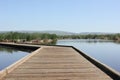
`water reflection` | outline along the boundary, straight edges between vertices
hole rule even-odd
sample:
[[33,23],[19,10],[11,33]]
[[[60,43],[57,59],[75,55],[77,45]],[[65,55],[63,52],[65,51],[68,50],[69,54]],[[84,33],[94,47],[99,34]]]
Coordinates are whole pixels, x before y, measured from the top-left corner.
[[69,42],[67,41],[72,42],[86,42],[90,43],[103,42],[114,42],[112,40],[108,40],[98,39],[65,39],[61,40],[58,40],[57,44],[59,41],[65,42]]
[[7,52],[5,53],[11,54],[18,51],[19,50],[14,50],[10,48],[7,48],[6,46],[6,48],[2,46],[0,46],[0,53],[3,52]]
[[15,62],[29,54],[31,51],[31,50],[20,49],[20,51],[17,47],[16,49],[14,48],[8,47],[0,46],[0,70],[1,70],[7,67]]
[[15,52],[21,51],[28,52],[32,52],[32,50],[25,49],[19,48],[20,49],[16,48],[15,48],[3,46],[0,45],[0,52],[5,52],[10,54],[11,52],[11,54]]

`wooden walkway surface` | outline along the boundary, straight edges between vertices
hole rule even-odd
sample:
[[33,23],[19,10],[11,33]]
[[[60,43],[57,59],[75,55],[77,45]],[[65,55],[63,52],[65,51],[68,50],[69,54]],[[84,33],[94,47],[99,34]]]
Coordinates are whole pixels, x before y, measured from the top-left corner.
[[38,53],[33,56],[26,61],[11,72],[5,76],[2,80],[112,80],[111,78],[98,68],[95,66],[90,62],[82,56],[76,51],[72,48],[68,47],[55,47],[51,46],[49,47],[45,46],[47,47],[42,47],[38,52]]

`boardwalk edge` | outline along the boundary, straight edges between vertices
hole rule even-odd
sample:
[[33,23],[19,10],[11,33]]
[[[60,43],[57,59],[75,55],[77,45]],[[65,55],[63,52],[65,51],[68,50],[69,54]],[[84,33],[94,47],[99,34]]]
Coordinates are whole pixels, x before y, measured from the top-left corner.
[[113,69],[108,66],[107,65],[100,62],[94,58],[87,55],[81,51],[76,48],[72,46],[72,48],[78,52],[80,53],[78,54],[80,54],[93,64],[96,66],[108,75],[113,79],[116,80],[120,80],[120,73]]
[[12,64],[6,68],[1,71],[0,72],[0,79],[1,79],[5,76],[16,68],[27,60],[33,56],[38,53],[39,50],[43,48],[40,48],[34,51],[28,55],[22,58],[16,62]]

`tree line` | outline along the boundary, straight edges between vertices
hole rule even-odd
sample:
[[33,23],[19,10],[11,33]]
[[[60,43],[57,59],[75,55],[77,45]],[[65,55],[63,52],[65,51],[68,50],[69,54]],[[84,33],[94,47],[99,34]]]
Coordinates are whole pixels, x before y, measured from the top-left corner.
[[10,40],[11,41],[15,41],[19,39],[26,39],[26,41],[30,41],[35,39],[40,40],[50,39],[55,41],[57,39],[57,35],[55,34],[39,33],[28,33],[14,32],[7,32],[3,33],[0,33],[0,41]]
[[102,34],[100,35],[94,34],[80,35],[70,35],[58,36],[59,39],[100,39],[109,40],[120,41],[120,33],[116,34]]
[[58,38],[59,39],[100,39],[109,40],[120,41],[120,33],[116,34],[98,34],[100,35],[94,34],[80,35],[68,35],[60,36],[59,34],[59,36],[55,34],[41,33],[29,33],[15,32],[7,32],[3,33],[0,33],[0,41],[8,40],[13,41],[15,41],[19,39],[26,39],[26,41],[36,40],[34,39],[39,40],[43,40],[47,41],[49,39],[53,40],[53,42],[56,42]]

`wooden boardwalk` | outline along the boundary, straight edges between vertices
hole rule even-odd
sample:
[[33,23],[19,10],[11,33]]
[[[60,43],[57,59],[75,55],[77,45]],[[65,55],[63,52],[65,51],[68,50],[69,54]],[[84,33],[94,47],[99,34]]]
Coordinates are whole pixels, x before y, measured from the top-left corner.
[[37,53],[30,58],[19,66],[5,76],[2,80],[112,80],[111,78],[98,68],[82,56],[76,51],[72,48],[68,47],[57,47],[49,46],[51,47],[45,46],[47,47],[41,47],[41,49],[39,49],[38,53]]

